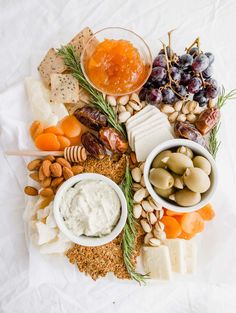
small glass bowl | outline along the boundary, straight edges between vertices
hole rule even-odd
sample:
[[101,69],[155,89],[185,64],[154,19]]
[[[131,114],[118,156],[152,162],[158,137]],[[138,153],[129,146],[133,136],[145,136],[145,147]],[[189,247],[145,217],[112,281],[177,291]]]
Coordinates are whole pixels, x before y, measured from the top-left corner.
[[[95,33],[91,39],[87,43],[81,55],[81,67],[84,75],[91,85],[96,89],[103,93],[115,96],[121,96],[126,94],[130,94],[135,92],[141,88],[144,85],[151,73],[152,67],[152,57],[151,52],[148,46],[144,40],[139,35],[132,31],[124,28],[118,27],[108,27],[110,28],[105,28]],[[85,65],[87,60],[90,58],[93,53],[98,42],[104,41],[105,39],[109,39],[118,40],[122,39],[131,42],[138,51],[140,55],[148,69],[144,78],[139,85],[134,87],[134,89],[124,93],[117,93],[115,94],[99,88],[92,82],[87,74]]]

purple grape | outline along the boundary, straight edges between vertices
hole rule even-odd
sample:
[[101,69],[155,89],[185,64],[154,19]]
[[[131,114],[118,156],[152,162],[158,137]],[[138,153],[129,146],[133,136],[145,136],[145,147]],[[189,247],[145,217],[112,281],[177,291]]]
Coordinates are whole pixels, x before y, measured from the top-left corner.
[[197,56],[194,60],[192,64],[192,68],[195,72],[199,73],[205,70],[209,65],[209,61],[208,57],[204,54],[201,54]]
[[139,97],[141,101],[145,101],[146,99],[147,93],[150,91],[146,88],[144,87],[140,90],[139,95]]
[[191,78],[191,74],[189,73],[185,73],[184,71],[181,75],[181,78],[180,83],[183,85],[187,85]]
[[203,77],[207,79],[211,77],[213,73],[213,68],[210,64],[207,69],[202,72]]
[[206,87],[206,95],[209,99],[213,99],[217,97],[218,93],[218,87],[211,85],[210,85]]
[[[168,58],[170,58],[170,54],[171,52],[173,56],[173,50],[168,47],[166,47],[167,54]],[[165,55],[165,53],[164,49],[161,49],[158,54],[159,55]]]
[[216,80],[212,78],[210,78],[206,80],[207,83],[212,86],[216,88],[217,90],[218,88],[218,84]]
[[153,88],[153,82],[149,80],[144,84],[144,86],[143,87],[148,89]]
[[194,78],[191,78],[188,84],[188,91],[193,94],[197,93],[200,89],[202,85],[201,79],[197,77],[192,77]]
[[151,76],[152,82],[159,81],[161,81],[165,79],[167,75],[167,74],[166,70],[162,67],[155,67],[152,69]]
[[190,49],[189,54],[193,56],[195,56],[199,54],[199,49],[196,47],[194,47]]
[[167,89],[163,89],[162,92],[163,102],[166,103],[170,104],[174,102],[176,98],[174,92],[169,88],[165,88]]
[[193,100],[194,100],[198,102],[200,107],[202,107],[206,105],[208,101],[208,97],[207,99],[205,91],[206,90],[202,89],[200,91],[195,94],[194,93]]
[[156,89],[152,89],[146,94],[146,98],[147,102],[153,105],[156,105],[162,102],[162,94],[160,90]]
[[165,68],[167,63],[166,60],[165,55],[161,54],[159,55],[155,58],[153,63],[153,67],[157,67],[158,66],[163,67]]
[[179,69],[178,68],[173,66],[173,67],[170,68],[171,76],[174,81],[179,82],[181,78],[181,74]]
[[204,54],[208,57],[209,61],[209,65],[211,65],[214,61],[214,56],[211,52],[207,52]]
[[175,88],[175,89],[178,94],[180,94],[180,96],[185,97],[187,95],[187,91],[185,86],[181,85],[180,85]]
[[186,68],[191,65],[192,65],[193,61],[193,59],[192,55],[188,54],[185,54],[181,56],[179,60],[180,65],[182,68]]

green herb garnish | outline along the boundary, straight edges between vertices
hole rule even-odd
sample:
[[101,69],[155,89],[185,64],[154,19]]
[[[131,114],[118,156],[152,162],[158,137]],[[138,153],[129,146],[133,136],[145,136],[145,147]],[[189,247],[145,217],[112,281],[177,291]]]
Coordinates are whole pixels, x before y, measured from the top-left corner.
[[103,114],[107,117],[108,123],[113,127],[125,137],[126,137],[126,133],[122,125],[118,123],[116,113],[113,108],[104,98],[103,94],[94,88],[87,80],[83,74],[79,57],[76,54],[74,47],[70,45],[64,46],[58,49],[58,53],[63,59],[66,66],[70,69],[71,73],[79,82],[80,86],[86,90],[90,94],[91,98],[91,103],[96,107],[101,110]]
[[[209,138],[209,151],[212,155],[214,159],[215,159],[221,143],[218,139],[218,134],[221,124],[219,123],[211,130]],[[226,93],[225,90],[224,86],[222,86],[217,102],[216,106],[220,109],[225,105],[226,101],[236,99],[236,89],[231,90],[230,92]]]
[[136,223],[135,219],[133,215],[133,202],[132,181],[132,177],[130,171],[128,161],[127,163],[125,176],[122,187],[127,202],[128,214],[126,224],[124,228],[122,242],[123,256],[124,262],[128,272],[130,275],[131,279],[133,279],[140,283],[144,283],[148,276],[147,274],[141,274],[136,272],[134,264],[132,262],[132,258],[134,251],[135,247],[136,229]]

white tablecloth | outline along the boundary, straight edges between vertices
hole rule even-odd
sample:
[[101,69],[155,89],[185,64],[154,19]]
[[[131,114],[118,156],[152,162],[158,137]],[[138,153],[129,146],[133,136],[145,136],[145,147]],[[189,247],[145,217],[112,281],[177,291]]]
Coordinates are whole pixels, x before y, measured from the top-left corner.
[[[4,155],[4,150],[12,148],[24,149],[31,145],[27,130],[32,117],[25,94],[23,82],[24,77],[35,72],[32,67],[51,46],[55,47],[70,40],[82,27],[89,26],[95,31],[108,26],[120,26],[133,29],[145,38],[155,55],[160,48],[160,39],[166,39],[167,30],[177,28],[173,37],[173,45],[179,53],[199,35],[203,49],[214,52],[216,57],[215,66],[215,76],[228,90],[236,87],[235,71],[236,65],[235,51],[236,47],[235,31],[236,27],[236,2],[232,0],[148,0],[144,1],[130,0],[123,1],[65,0],[50,1],[42,0],[0,0],[0,143],[1,147],[0,160],[0,312],[11,313],[88,312],[121,312],[198,313],[236,313],[236,252],[235,248],[236,236],[235,180],[236,176],[235,158],[236,150],[236,109],[235,102],[228,103],[223,110],[221,133],[222,142],[217,162],[220,173],[218,192],[214,200],[217,215],[215,220],[208,225],[203,237],[210,245],[205,245],[202,239],[200,247],[202,258],[207,255],[212,257],[210,261],[214,266],[205,270],[199,280],[150,285],[141,287],[132,282],[123,282],[110,278],[94,282],[89,278],[74,272],[66,273],[62,266],[63,260],[54,260],[49,268],[42,262],[38,263],[33,260],[38,257],[37,252],[31,250],[30,259],[26,244],[22,216],[25,205],[23,188],[26,183],[26,159],[14,157],[9,158]],[[65,278],[57,281],[58,275]],[[71,282],[67,281],[71,274]]]

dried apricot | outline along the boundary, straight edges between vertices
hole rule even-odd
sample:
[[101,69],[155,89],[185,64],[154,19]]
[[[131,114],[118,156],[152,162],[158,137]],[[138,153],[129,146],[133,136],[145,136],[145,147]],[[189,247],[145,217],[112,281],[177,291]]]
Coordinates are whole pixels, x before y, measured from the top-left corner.
[[60,145],[60,150],[64,150],[65,148],[70,146],[71,144],[71,142],[67,137],[59,135],[59,136],[56,137],[58,138]]
[[71,115],[68,115],[70,116],[66,116],[61,122],[60,125],[64,133],[67,137],[76,137],[80,135],[81,131],[81,123],[77,120],[75,116]]
[[76,137],[68,137],[68,139],[69,139],[72,146],[80,145],[81,143],[81,135],[80,135]]
[[62,129],[58,126],[52,126],[48,127],[44,129],[44,133],[52,133],[56,135],[64,135],[64,133]]
[[33,122],[30,127],[30,134],[33,140],[35,140],[37,136],[43,133],[43,124],[39,121],[33,121]]
[[51,133],[44,133],[40,135],[35,139],[35,144],[38,149],[46,151],[55,151],[60,149],[60,143],[56,135]]

